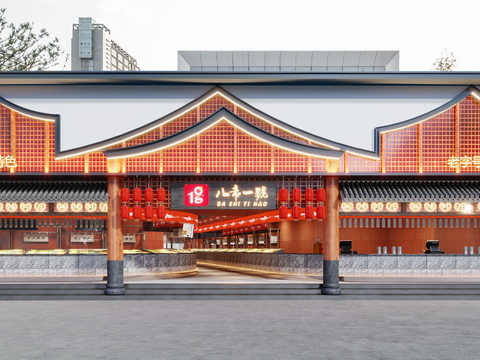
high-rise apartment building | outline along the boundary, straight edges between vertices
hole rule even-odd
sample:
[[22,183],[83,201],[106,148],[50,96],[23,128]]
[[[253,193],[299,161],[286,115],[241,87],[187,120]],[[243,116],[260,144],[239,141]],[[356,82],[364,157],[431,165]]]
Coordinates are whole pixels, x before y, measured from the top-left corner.
[[91,17],[81,17],[78,24],[74,24],[73,28],[71,48],[71,71],[138,71],[140,70],[135,59],[116,43],[111,38],[110,31],[104,24],[97,24]]

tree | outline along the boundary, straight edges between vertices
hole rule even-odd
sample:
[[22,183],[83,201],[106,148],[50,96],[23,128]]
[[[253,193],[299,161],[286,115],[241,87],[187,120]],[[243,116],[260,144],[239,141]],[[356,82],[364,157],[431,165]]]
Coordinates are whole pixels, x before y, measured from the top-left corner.
[[444,48],[441,53],[439,58],[438,56],[433,64],[434,68],[430,70],[443,71],[454,71],[457,66],[459,61],[457,60],[456,59],[453,53]]
[[58,59],[65,53],[61,49],[57,38],[49,40],[50,35],[44,28],[37,34],[33,32],[33,27],[34,23],[25,22],[17,26],[12,23],[8,23],[5,17],[6,7],[0,10],[0,71],[42,71],[54,66],[58,65]]

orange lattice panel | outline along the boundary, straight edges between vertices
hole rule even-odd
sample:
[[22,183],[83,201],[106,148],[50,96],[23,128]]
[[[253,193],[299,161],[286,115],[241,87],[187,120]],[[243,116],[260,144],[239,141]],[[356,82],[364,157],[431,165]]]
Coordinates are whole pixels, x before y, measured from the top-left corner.
[[257,127],[262,129],[263,130],[271,133],[271,124],[265,122],[256,118],[256,117],[245,111],[239,108],[237,108],[237,116]]
[[45,158],[45,121],[32,119],[17,113],[16,116],[16,162],[18,166],[15,170],[17,172],[44,172]]
[[170,122],[163,126],[163,138],[177,133],[197,123],[197,110],[193,108],[193,110]]
[[460,120],[459,125],[459,147],[460,167],[461,172],[480,172],[480,105],[478,101],[470,96],[469,96],[459,104],[459,116]]
[[180,144],[173,148],[167,149],[163,151],[163,173],[192,173],[196,172],[197,160],[197,140],[198,139],[194,138],[184,143]]
[[450,108],[444,112],[422,123],[422,160],[423,172],[455,172],[455,169],[450,167],[448,164],[448,159],[455,154],[455,108]]
[[230,125],[227,122],[223,121],[200,135],[200,170],[202,173],[207,172],[219,172],[234,173],[234,139],[235,131],[234,127]]
[[[322,173],[326,171],[326,163],[325,159],[315,158],[311,158],[311,165],[312,173]],[[342,165],[343,167],[343,163],[342,161]]]
[[382,154],[386,172],[398,172],[403,173],[418,172],[418,129],[417,124],[409,127],[395,131],[383,134],[383,154]]
[[[293,135],[287,132],[277,128],[274,128],[274,134],[282,138],[293,141],[299,143],[303,144],[307,144],[307,141],[303,139]],[[313,146],[317,146],[317,145],[316,144],[312,144]],[[321,147],[322,146],[318,146],[319,147]]]
[[209,116],[221,108],[224,107],[228,109],[233,112],[234,110],[234,105],[219,95],[216,95],[204,103],[200,105],[200,119],[202,120]]
[[50,122],[49,127],[49,172],[56,173],[83,173],[85,170],[85,157],[83,156],[76,157],[63,160],[55,160],[55,124]]
[[158,172],[160,164],[159,161],[159,157],[157,153],[152,153],[154,154],[149,154],[141,156],[137,156],[128,158],[126,158],[126,173]]
[[349,173],[377,173],[381,172],[381,164],[380,160],[369,159],[349,154],[345,154],[347,161],[347,168]]
[[237,130],[237,165],[238,173],[253,173],[260,172],[267,173],[271,172],[271,146],[262,142],[252,138],[239,130]]
[[[4,157],[10,155],[11,155],[11,111],[7,108],[0,104],[0,155]],[[0,168],[0,172],[8,172],[9,170],[8,168],[4,167]]]
[[275,156],[274,154],[275,162],[275,171],[280,173],[284,172],[289,173],[302,172],[307,173],[308,169],[307,164],[307,156],[305,156],[293,153],[280,149],[275,149]]
[[89,154],[89,172],[92,173],[106,173],[107,171],[107,163],[105,155],[101,152],[95,152]]
[[143,144],[151,142],[160,139],[160,132],[158,128],[155,128],[155,129],[151,131],[136,138],[126,141],[124,146],[122,147],[129,147]]

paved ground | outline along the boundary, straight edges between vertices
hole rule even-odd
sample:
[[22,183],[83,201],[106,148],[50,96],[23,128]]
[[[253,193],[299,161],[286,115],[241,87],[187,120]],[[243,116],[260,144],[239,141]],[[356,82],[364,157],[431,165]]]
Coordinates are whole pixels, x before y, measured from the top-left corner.
[[340,302],[294,301],[135,301],[126,302],[82,301],[63,302],[37,301],[4,302],[0,304],[0,319],[3,331],[0,337],[1,359],[8,359],[478,359],[480,351],[480,318],[479,303],[475,301],[344,301]]

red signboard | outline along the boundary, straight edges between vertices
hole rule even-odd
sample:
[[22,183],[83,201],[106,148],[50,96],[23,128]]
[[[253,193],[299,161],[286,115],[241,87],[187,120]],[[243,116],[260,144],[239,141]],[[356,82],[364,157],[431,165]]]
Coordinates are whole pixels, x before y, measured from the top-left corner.
[[185,206],[209,206],[209,186],[206,184],[186,184],[184,187],[184,202]]

